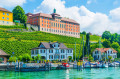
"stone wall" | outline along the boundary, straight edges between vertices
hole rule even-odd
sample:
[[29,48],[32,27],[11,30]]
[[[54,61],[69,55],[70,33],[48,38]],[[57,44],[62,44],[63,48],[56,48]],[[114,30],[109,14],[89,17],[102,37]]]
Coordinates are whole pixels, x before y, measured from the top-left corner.
[[5,21],[0,20],[0,25],[15,25],[13,22]]

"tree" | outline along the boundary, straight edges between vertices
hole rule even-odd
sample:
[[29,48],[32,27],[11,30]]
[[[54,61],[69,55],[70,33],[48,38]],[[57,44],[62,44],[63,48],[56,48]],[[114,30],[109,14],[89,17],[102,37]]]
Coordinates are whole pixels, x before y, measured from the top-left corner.
[[22,61],[23,57],[20,55],[18,58],[18,60]]
[[109,48],[111,43],[110,42],[109,40],[105,40],[104,42],[103,40],[103,45],[105,48]]
[[88,55],[89,55],[91,50],[90,47],[90,37],[89,33],[87,33],[86,38],[86,46],[85,46],[87,50]]
[[113,42],[111,45],[111,47],[117,50],[117,49],[119,46],[120,45],[116,42]]
[[9,58],[9,62],[15,62],[17,59],[17,57],[13,56]]
[[93,61],[94,58],[90,55],[89,54],[88,59],[89,61]]
[[119,35],[116,33],[112,34],[111,33],[111,37],[110,41],[112,44],[113,40],[114,42],[118,42],[119,40]]
[[27,61],[31,60],[31,56],[30,55],[26,53],[26,54],[23,55],[23,61],[25,62],[29,62]]
[[109,61],[111,61],[112,57],[113,56],[108,56]]
[[110,31],[107,31],[103,32],[102,36],[103,40],[105,38],[106,39],[110,39],[111,38],[111,34]]
[[86,32],[84,31],[81,33],[86,35]]
[[21,6],[17,6],[13,9],[12,13],[13,11],[13,20],[20,20],[21,23],[26,23],[27,21],[27,16],[26,16],[24,11],[22,7]]

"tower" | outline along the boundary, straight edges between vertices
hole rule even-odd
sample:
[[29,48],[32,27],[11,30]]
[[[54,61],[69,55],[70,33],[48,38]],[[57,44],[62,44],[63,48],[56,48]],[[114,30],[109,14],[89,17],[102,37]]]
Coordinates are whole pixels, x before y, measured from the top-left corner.
[[56,9],[54,7],[53,13],[56,13]]

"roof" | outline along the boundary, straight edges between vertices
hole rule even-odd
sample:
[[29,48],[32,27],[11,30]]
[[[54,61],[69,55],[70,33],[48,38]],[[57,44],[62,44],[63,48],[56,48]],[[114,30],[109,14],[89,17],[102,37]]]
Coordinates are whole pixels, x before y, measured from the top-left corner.
[[118,53],[117,52],[115,49],[111,48],[97,48],[95,49],[103,53],[110,49],[112,49],[114,53]]
[[[54,43],[48,42],[50,43],[46,42],[41,42],[38,47],[32,48],[33,49],[44,49],[40,47],[41,44],[44,45],[45,49],[53,49],[54,47],[53,48],[52,44],[57,43],[59,42],[52,42]],[[59,43],[59,48],[62,49],[73,49],[71,48],[67,48],[63,43]]]
[[33,16],[32,17],[40,16],[48,18],[52,18],[52,15],[54,15],[58,17],[61,17],[61,20],[64,21],[73,23],[78,24],[79,24],[79,23],[72,19],[70,19],[62,17],[58,14],[54,13],[50,14],[40,13],[35,14],[29,13],[25,14],[28,16],[29,14]]
[[0,56],[9,56],[9,54],[8,54],[2,50],[0,48]]
[[0,11],[3,11],[13,13],[4,8],[0,7]]

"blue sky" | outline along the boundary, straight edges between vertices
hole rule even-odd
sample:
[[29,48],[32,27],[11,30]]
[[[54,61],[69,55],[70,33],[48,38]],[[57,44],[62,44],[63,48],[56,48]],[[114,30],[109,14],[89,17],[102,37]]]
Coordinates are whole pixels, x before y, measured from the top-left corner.
[[[65,5],[66,7],[79,6],[79,7],[83,5],[88,9],[93,12],[99,12],[103,13],[108,14],[110,10],[114,9],[120,6],[120,0],[61,0],[66,2]],[[24,2],[22,6],[26,13],[29,12],[33,13],[33,10],[42,3],[43,0],[26,0],[25,4]],[[8,6],[4,6],[3,4],[3,7],[8,8],[11,12],[12,10],[14,7],[15,6],[10,7]],[[89,5],[87,2],[89,2],[90,1]]]
[[18,5],[22,6],[25,11],[25,13],[31,12],[32,13],[40,13],[38,12],[47,13],[52,13],[54,7],[55,9],[56,7],[58,13],[62,16],[64,17],[68,17],[75,20],[80,23],[81,27],[81,29],[79,30],[84,31],[91,32],[95,34],[102,34],[103,31],[108,30],[112,32],[113,33],[118,32],[116,33],[120,33],[120,4],[120,0],[4,0],[0,0],[0,6],[5,8],[11,11],[17,5]]

